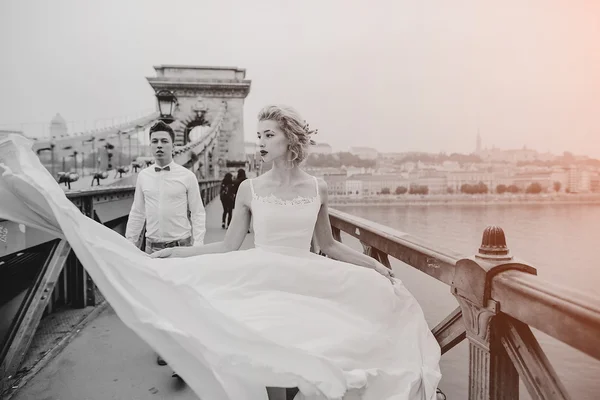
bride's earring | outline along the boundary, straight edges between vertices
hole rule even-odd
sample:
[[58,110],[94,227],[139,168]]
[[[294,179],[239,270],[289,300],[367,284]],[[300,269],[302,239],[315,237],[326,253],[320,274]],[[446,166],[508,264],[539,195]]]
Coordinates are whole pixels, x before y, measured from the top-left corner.
[[[287,162],[286,168],[289,169],[293,169],[294,165],[294,164],[293,160],[288,159]],[[291,146],[288,145],[288,152],[291,151]]]

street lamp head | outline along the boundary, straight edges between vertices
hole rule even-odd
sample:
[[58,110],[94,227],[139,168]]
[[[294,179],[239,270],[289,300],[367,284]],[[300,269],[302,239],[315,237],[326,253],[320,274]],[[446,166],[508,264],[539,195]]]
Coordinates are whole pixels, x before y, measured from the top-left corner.
[[172,123],[174,120],[173,113],[178,102],[176,97],[172,91],[166,90],[159,90],[156,94],[156,98],[157,98],[160,116],[159,119],[168,124]]

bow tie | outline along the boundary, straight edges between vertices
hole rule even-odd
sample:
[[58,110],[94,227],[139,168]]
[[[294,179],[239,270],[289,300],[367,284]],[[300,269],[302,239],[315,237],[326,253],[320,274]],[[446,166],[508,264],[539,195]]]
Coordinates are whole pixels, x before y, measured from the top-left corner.
[[166,171],[170,171],[170,167],[168,166],[165,167],[161,169],[160,167],[155,167],[155,171],[157,172]]

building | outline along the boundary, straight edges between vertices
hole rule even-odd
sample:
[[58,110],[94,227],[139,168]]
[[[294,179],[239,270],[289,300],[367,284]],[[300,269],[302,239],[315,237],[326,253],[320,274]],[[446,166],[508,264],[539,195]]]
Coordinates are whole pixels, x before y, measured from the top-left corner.
[[600,192],[600,173],[596,171],[597,172],[592,173],[590,177],[590,191],[596,193]]
[[63,137],[68,135],[68,129],[67,124],[64,118],[58,113],[57,113],[51,121],[49,129],[50,129],[50,137],[52,138],[59,137]]
[[363,181],[358,179],[352,179],[352,177],[351,177],[346,180],[346,193],[348,196],[355,197],[361,197],[363,194]]
[[554,186],[554,175],[552,171],[535,171],[533,172],[519,172],[515,174],[512,178],[512,183],[520,189],[518,190],[525,192],[529,186],[533,183],[538,183],[541,187],[543,192],[552,191]]
[[333,173],[325,174],[323,177],[328,186],[328,196],[346,196],[346,183],[347,177],[345,171],[340,173]]
[[374,172],[373,168],[358,167],[350,166],[344,166],[343,165],[342,170],[344,170],[348,176],[360,174],[369,174]]
[[318,178],[323,178],[327,175],[338,175],[340,174],[347,175],[345,171],[341,169],[333,167],[321,167],[307,166],[303,166],[304,171]]
[[323,143],[318,143],[309,147],[309,152],[312,154],[323,154],[327,155],[332,154],[332,148],[329,144]]
[[379,153],[378,157],[382,160],[386,160],[393,161],[401,160],[405,155],[406,157],[406,153],[394,152],[387,152],[385,153]]
[[447,173],[447,190],[449,189],[456,193],[460,193],[462,185],[475,185],[481,182],[487,186],[489,192],[494,192],[496,187],[501,183],[505,184],[508,183],[508,179],[501,179],[503,178],[500,174],[492,172],[475,170],[467,170],[465,171],[455,171]]
[[410,185],[427,186],[429,194],[444,194],[448,192],[448,173],[439,171],[428,170],[424,171],[421,171],[414,173],[409,174]]
[[360,196],[369,196],[381,194],[384,189],[389,189],[390,194],[394,194],[398,187],[403,186],[408,189],[410,185],[410,181],[407,179],[399,175],[384,175],[362,174],[348,176],[347,183],[347,192],[352,192],[352,195],[357,195],[356,190],[360,190]]
[[349,150],[350,153],[357,156],[362,159],[374,160],[377,159],[379,154],[377,150],[372,148],[366,147],[350,147]]
[[592,176],[591,171],[575,165],[571,165],[567,170],[567,184],[565,190],[571,193],[585,193],[591,191],[591,181]]
[[515,149],[503,150],[496,147],[481,149],[480,137],[478,136],[475,155],[479,156],[484,162],[508,162],[513,163],[539,161],[555,161],[558,157],[549,153],[540,153],[535,150],[529,149],[525,146],[520,149]]

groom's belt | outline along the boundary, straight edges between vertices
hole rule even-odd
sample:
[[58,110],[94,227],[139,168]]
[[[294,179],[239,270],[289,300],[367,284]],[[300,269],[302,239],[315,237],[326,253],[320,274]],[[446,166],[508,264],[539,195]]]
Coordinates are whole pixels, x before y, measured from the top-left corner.
[[172,241],[155,241],[151,239],[147,238],[146,239],[146,243],[151,246],[154,247],[170,248],[171,247],[186,246],[191,244],[191,236],[189,236],[185,238]]

